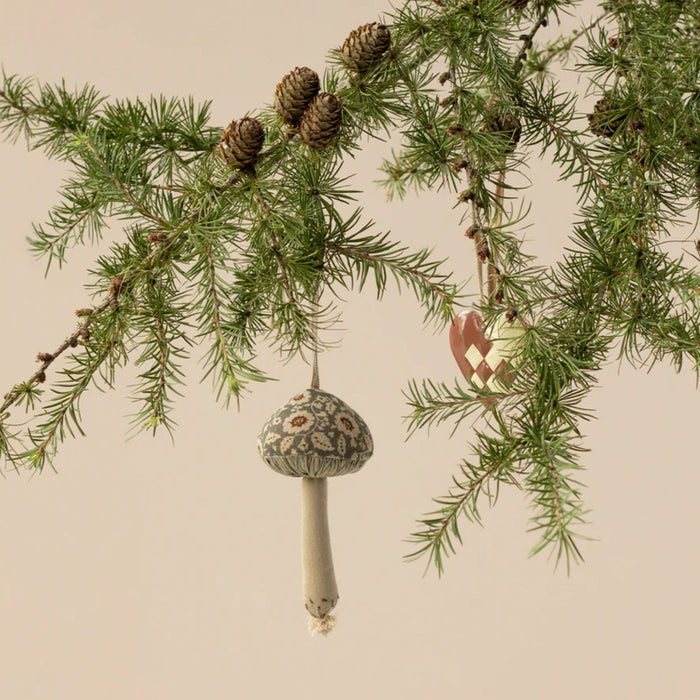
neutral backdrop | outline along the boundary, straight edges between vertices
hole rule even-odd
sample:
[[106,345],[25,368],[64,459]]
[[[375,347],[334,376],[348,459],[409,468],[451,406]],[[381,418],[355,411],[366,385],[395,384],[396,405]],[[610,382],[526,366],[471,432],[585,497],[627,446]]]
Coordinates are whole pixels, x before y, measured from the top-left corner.
[[[449,438],[448,427],[406,439],[404,390],[412,377],[452,381],[457,374],[446,333],[423,329],[422,312],[411,294],[390,291],[380,303],[370,290],[347,294],[339,347],[321,357],[321,384],[362,413],[375,435],[376,454],[362,472],[330,483],[331,528],[340,592],[337,627],[329,638],[310,638],[301,596],[299,482],[273,473],[259,459],[255,446],[257,432],[270,413],[309,382],[310,368],[300,359],[285,365],[263,348],[260,363],[279,380],[256,388],[237,410],[218,407],[196,361],[188,365],[189,384],[175,414],[179,425],[173,445],[166,434],[127,441],[130,373],[124,372],[114,393],[91,392],[82,403],[87,437],[65,443],[55,472],[7,474],[0,481],[0,700],[196,700],[203,698],[402,698],[676,700],[700,699],[700,621],[698,393],[692,372],[659,365],[650,374],[610,361],[589,401],[597,419],[586,424],[585,499],[592,512],[582,547],[586,562],[567,575],[544,556],[527,557],[536,537],[527,533],[529,508],[523,493],[506,490],[495,508],[485,512],[485,528],[463,523],[464,544],[441,580],[421,563],[402,562],[415,521],[447,487],[461,457],[470,455],[471,425]],[[327,49],[339,45],[350,30],[390,9],[384,1],[328,2],[134,2],[0,0],[0,58],[7,72],[81,85],[88,81],[116,99],[161,93],[213,100],[213,121],[220,126],[271,101],[275,83],[295,65],[323,68]],[[43,277],[43,264],[30,256],[25,238],[53,204],[66,169],[36,153],[3,142],[0,146],[1,251],[0,256],[1,391],[32,374],[36,352],[53,349],[75,325],[74,310],[90,300],[82,286],[97,249],[75,250],[64,270]],[[414,248],[433,247],[461,280],[474,275],[473,250],[462,234],[451,196],[436,193],[389,205],[372,182],[387,146],[376,143],[351,165],[367,216]],[[522,231],[525,249],[548,265],[561,255],[575,214],[576,195],[557,179],[557,168],[532,158],[530,227]],[[694,221],[687,221],[677,238],[690,235]],[[562,79],[574,86],[575,72]]]

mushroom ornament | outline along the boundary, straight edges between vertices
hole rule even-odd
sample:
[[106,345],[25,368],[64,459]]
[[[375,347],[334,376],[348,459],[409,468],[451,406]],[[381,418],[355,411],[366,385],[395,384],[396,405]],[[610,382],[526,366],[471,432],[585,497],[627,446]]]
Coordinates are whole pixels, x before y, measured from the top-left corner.
[[312,633],[328,634],[336,620],[331,613],[338,601],[338,592],[333,565],[327,513],[327,478],[357,472],[373,454],[373,441],[369,428],[361,417],[341,399],[332,394],[312,386],[293,397],[270,417],[263,427],[258,439],[258,450],[265,463],[275,471],[288,476],[302,477],[302,518],[303,582],[305,606],[310,615],[309,626]]

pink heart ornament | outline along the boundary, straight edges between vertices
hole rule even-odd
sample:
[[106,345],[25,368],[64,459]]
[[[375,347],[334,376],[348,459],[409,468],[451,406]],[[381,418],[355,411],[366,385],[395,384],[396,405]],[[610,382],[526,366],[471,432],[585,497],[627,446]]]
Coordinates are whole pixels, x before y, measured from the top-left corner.
[[[479,313],[474,310],[463,310],[453,320],[449,335],[452,352],[463,375],[487,391],[502,392],[513,382],[518,361],[518,340],[525,332],[523,325],[517,318],[509,322],[504,314],[498,317],[493,326],[493,331],[490,337],[486,334],[483,321]],[[487,408],[495,402],[495,397],[483,397],[482,401]]]

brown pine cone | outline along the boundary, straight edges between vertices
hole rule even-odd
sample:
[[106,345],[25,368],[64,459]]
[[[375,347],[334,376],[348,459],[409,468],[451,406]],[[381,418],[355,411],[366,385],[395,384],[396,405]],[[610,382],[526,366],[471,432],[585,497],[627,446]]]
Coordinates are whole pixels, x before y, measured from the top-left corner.
[[308,67],[296,68],[287,74],[276,87],[274,101],[274,109],[286,123],[292,126],[296,126],[307,107],[320,90],[320,83],[318,74]]
[[505,144],[507,153],[512,153],[520,139],[522,129],[518,117],[510,112],[493,111],[495,112],[487,113],[484,125],[479,129],[483,133],[498,133],[501,137]]
[[592,133],[596,135],[609,138],[613,136],[624,121],[624,117],[617,116],[613,116],[614,111],[619,108],[618,102],[610,95],[606,95],[595,104],[593,113],[588,115],[589,127]]
[[254,166],[264,143],[265,137],[263,126],[257,119],[246,117],[240,120],[234,120],[223,131],[220,142],[220,153],[225,162],[235,168],[250,169]]
[[342,102],[337,96],[323,91],[315,97],[304,113],[299,124],[299,137],[301,141],[313,148],[320,149],[330,144],[335,138],[340,128],[342,120]]
[[386,25],[375,22],[363,25],[352,31],[343,44],[341,48],[343,59],[347,67],[359,73],[363,73],[375,66],[382,60],[390,45],[390,31]]

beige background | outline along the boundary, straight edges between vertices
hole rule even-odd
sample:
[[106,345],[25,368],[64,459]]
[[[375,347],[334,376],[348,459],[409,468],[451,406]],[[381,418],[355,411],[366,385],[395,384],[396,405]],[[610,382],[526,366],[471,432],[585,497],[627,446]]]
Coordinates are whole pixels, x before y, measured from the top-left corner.
[[[589,403],[599,418],[587,425],[586,500],[592,511],[583,550],[587,561],[568,577],[543,556],[529,560],[528,505],[521,492],[505,492],[495,510],[485,513],[485,529],[463,523],[464,545],[440,581],[432,571],[423,578],[423,563],[402,563],[414,519],[430,507],[430,497],[442,495],[473,434],[467,425],[450,441],[448,427],[405,440],[403,390],[412,376],[451,380],[457,373],[445,334],[423,331],[421,311],[411,295],[392,291],[378,304],[371,292],[347,295],[341,348],[321,357],[321,384],[360,411],[376,435],[376,455],[362,472],[330,483],[331,525],[341,597],[338,626],[329,639],[309,638],[300,592],[299,483],[272,473],[257,457],[254,437],[267,416],[309,380],[309,369],[299,360],[283,366],[268,352],[261,361],[280,381],[258,387],[239,412],[219,408],[192,362],[186,398],[178,403],[175,445],[164,435],[126,440],[130,372],[124,373],[115,394],[90,393],[83,404],[87,437],[64,445],[57,474],[7,474],[0,486],[0,700],[178,700],[206,698],[364,698],[512,700],[571,698],[687,700],[700,697],[699,650],[698,395],[690,367],[677,376],[669,366],[657,366],[650,375],[610,363]],[[359,24],[375,19],[388,6],[381,0],[349,3],[220,2],[19,2],[0,0],[0,57],[7,71],[81,84],[89,81],[114,98],[178,93],[213,99],[217,125],[270,101],[276,81],[296,64],[322,68],[326,51]],[[76,250],[64,272],[42,277],[43,266],[30,257],[25,241],[33,221],[42,221],[66,170],[37,153],[3,143],[0,147],[0,204],[2,209],[0,386],[7,388],[33,371],[36,351],[52,349],[73,327],[72,311],[88,301],[82,285],[96,250]],[[450,196],[434,195],[389,205],[371,184],[383,147],[377,143],[355,163],[367,215],[414,247],[434,247],[462,279],[473,274],[472,251],[461,234]],[[561,254],[575,209],[575,197],[550,166],[533,161],[532,227],[524,231],[526,249],[550,263]]]

